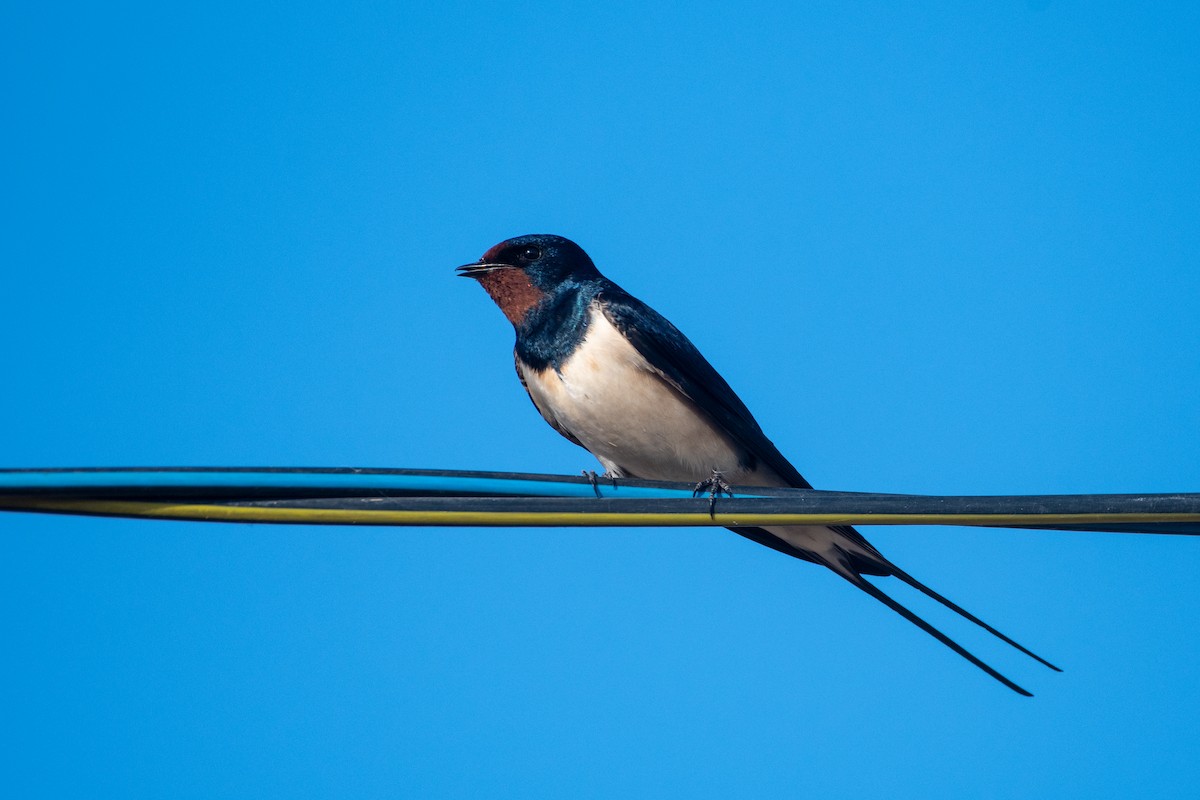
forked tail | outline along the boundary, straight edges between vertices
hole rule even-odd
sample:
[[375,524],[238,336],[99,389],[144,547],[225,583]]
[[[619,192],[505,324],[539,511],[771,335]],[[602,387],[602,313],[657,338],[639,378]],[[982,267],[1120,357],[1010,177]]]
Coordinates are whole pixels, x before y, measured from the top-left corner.
[[1026,648],[932,589],[926,586],[902,570],[889,563],[893,575],[961,616],[977,625],[1011,646],[1058,673],[1063,670]]
[[[1031,697],[1031,693],[1012,681],[984,662],[939,630],[859,575],[831,567],[835,572],[860,589],[890,608],[903,617],[932,636],[940,642],[999,682],[1021,695]],[[1012,642],[1001,635],[1007,641]]]

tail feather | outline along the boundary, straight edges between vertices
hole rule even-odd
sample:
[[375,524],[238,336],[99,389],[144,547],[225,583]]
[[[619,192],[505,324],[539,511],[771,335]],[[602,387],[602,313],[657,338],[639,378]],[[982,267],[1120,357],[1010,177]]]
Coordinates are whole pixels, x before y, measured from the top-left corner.
[[918,581],[910,575],[889,562],[892,571],[892,575],[963,617],[977,625],[1011,646],[1049,668],[1057,672],[1064,671],[1050,662],[1029,650],[934,590]]
[[[1029,692],[1007,678],[867,580],[864,575],[895,577],[990,633],[1011,646],[1055,671],[1062,670],[1021,645],[897,567],[871,545],[854,528],[839,526],[824,529],[836,537],[822,542],[812,534],[816,528],[799,526],[773,528],[745,527],[729,528],[741,536],[796,558],[824,566],[890,608],[999,682],[1021,695],[1032,696]],[[822,547],[820,551],[809,546],[814,544]]]
[[996,680],[1020,695],[1032,697],[1031,693],[1009,679],[971,653],[939,630],[862,577],[832,565],[828,565],[836,573],[932,636],[940,642]]
[[858,531],[848,526],[839,526],[830,528],[845,539],[835,547],[840,554],[839,561],[844,557],[849,568],[861,578],[863,574],[895,577],[990,633],[1004,642],[1056,672],[1063,672],[1060,668],[1026,648],[939,593],[917,580],[894,564],[866,541]]

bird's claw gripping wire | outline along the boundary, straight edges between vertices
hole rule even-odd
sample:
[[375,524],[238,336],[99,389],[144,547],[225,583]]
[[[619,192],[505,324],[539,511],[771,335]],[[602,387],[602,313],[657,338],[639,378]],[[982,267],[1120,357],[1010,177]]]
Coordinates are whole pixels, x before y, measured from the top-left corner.
[[718,494],[724,494],[731,498],[735,496],[730,485],[724,481],[722,473],[714,468],[710,476],[694,485],[693,497],[699,497],[703,492],[707,491],[709,495],[709,510],[710,518],[715,518],[715,504]]
[[606,477],[611,483],[614,489],[617,487],[617,480],[615,476],[606,474],[603,476],[598,476],[596,472],[592,470],[584,470],[580,473],[588,479],[591,486],[597,498],[602,498],[602,494],[598,487],[598,481],[600,477]]

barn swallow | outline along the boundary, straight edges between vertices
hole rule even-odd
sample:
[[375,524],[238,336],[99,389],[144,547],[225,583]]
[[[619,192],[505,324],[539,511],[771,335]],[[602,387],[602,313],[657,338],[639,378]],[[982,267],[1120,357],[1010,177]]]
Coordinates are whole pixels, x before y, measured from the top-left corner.
[[[717,475],[735,485],[812,488],[762,431],[746,406],[694,345],[668,320],[603,276],[580,246],[560,236],[535,234],[509,239],[490,248],[478,262],[458,267],[458,275],[478,280],[516,330],[515,364],[518,377],[542,417],[559,433],[596,456],[609,477],[691,482]],[[793,557],[824,566],[885,605],[1012,690],[1029,697],[1027,692],[868,581],[865,576],[890,576],[899,579],[1051,669],[1062,671],[898,568],[851,526],[765,526],[729,528],[739,535]]]

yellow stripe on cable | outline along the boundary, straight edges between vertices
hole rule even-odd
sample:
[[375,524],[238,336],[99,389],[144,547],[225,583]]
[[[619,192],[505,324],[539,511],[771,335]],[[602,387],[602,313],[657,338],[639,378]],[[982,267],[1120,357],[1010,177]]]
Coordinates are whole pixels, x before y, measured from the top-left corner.
[[1200,513],[934,514],[907,513],[895,514],[847,513],[832,514],[774,513],[729,514],[718,511],[713,517],[706,513],[574,512],[422,511],[294,508],[129,501],[47,499],[30,497],[4,498],[2,506],[10,510],[181,520],[262,523],[417,526],[575,527],[746,526],[781,525],[918,525],[1033,526],[1200,522]]

